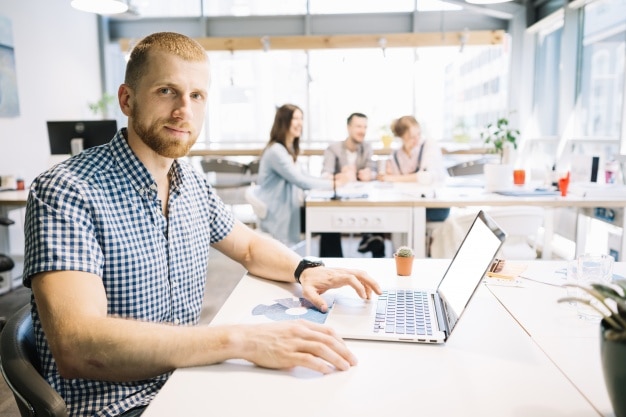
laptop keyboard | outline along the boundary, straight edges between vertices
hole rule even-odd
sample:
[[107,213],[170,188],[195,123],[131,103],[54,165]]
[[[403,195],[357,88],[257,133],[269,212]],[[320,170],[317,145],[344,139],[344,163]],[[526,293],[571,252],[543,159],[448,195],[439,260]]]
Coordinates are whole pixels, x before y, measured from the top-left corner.
[[412,335],[421,335],[428,336],[432,335],[431,318],[430,312],[428,306],[428,293],[423,291],[407,290],[385,290],[378,298],[377,308],[374,327],[374,331],[378,333],[390,333]]

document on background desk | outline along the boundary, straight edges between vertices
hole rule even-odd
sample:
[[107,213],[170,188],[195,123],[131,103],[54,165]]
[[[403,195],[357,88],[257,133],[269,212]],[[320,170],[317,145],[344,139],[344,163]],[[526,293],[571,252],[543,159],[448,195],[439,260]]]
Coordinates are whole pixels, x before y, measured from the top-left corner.
[[507,196],[530,197],[545,196],[555,196],[560,195],[558,191],[550,189],[539,189],[541,188],[533,189],[527,189],[522,188],[518,189],[504,190],[499,191],[495,191],[496,194]]
[[526,270],[528,264],[523,263],[507,261],[500,259],[495,259],[485,275],[484,281],[486,284],[512,286],[522,286],[521,274]]
[[[364,199],[370,197],[366,189],[363,189],[363,186],[359,184],[359,185],[339,187],[336,191],[336,198],[341,200],[352,199]],[[308,196],[312,198],[319,199],[331,199],[335,197],[335,191],[331,190],[319,190],[316,189],[309,191]]]

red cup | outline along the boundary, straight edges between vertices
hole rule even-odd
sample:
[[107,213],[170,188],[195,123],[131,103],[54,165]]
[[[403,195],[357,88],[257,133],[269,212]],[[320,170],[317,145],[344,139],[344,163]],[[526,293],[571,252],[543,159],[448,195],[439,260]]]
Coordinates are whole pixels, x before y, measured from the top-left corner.
[[559,179],[558,183],[559,189],[561,193],[561,196],[565,197],[567,194],[567,192],[569,184],[569,175],[568,177],[564,177]]
[[515,185],[524,185],[525,183],[525,170],[521,169],[515,169],[513,172],[513,181]]

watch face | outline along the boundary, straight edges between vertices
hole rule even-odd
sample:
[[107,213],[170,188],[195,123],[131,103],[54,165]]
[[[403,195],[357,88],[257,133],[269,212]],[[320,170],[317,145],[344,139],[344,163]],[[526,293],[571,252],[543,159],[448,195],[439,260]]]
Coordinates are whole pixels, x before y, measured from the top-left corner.
[[323,264],[323,263],[322,259],[314,256],[306,256],[302,259],[309,264]]

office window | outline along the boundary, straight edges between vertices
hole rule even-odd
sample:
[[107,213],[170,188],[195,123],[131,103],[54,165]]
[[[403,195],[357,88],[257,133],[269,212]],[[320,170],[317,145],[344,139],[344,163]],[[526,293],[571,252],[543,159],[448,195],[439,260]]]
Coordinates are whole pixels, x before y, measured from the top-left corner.
[[265,143],[268,139],[276,107],[286,103],[295,104],[302,108],[305,114],[305,126],[303,134],[303,141],[309,137],[307,127],[309,117],[307,105],[307,54],[303,51],[239,51],[235,52],[210,52],[209,57],[211,63],[212,83],[209,92],[208,114],[205,129],[206,135],[198,141],[215,142],[250,142]]
[[306,14],[306,4],[307,0],[291,0],[287,1],[277,0],[178,0],[174,1],[170,0],[133,0],[131,3],[131,9],[135,10],[138,14],[144,17],[181,17],[204,16],[237,16],[260,15],[281,15],[302,14]]
[[256,16],[267,15],[273,15],[277,16],[282,15],[306,14],[307,4],[307,0],[229,0],[201,0],[204,5],[205,15],[210,16],[243,16],[252,15]]
[[458,48],[448,48],[448,55],[443,59],[448,60],[444,70],[445,74],[445,81],[441,92],[444,96],[442,137],[459,142],[480,142],[480,132],[487,124],[495,121],[498,117],[509,116],[509,112],[517,110],[508,108],[508,78],[510,62],[510,55],[505,45],[464,47],[461,53]]
[[381,49],[325,50],[310,51],[310,81],[311,127],[312,137],[317,140],[334,141],[343,139],[346,134],[346,119],[353,111],[368,114],[368,139],[377,139],[381,137],[381,127],[390,125],[393,119],[405,114],[414,114],[413,94],[415,65],[413,49],[396,48],[387,50],[383,53]]
[[582,132],[583,136],[589,137],[618,138],[620,133],[622,114],[624,83],[624,59],[626,47],[626,2],[619,0],[600,0],[584,7],[583,44],[582,55],[582,64],[580,80],[581,84],[579,102]]
[[563,30],[563,20],[546,30],[539,32],[536,36],[535,84],[533,97],[534,101],[533,106],[533,112],[538,128],[539,137],[558,136],[560,84],[560,61],[561,41]]
[[305,115],[303,142],[325,142],[342,139],[346,133],[346,117],[353,112],[362,112],[369,116],[368,140],[377,141],[382,135],[383,127],[388,127],[393,119],[409,114],[415,115],[421,123],[425,135],[437,140],[451,140],[456,121],[463,120],[469,137],[477,140],[480,127],[507,113],[508,55],[502,46],[468,46],[461,54],[458,47],[368,49],[293,51],[281,51],[215,52],[209,53],[213,76],[209,100],[206,133],[198,142],[249,142],[263,143],[267,140],[276,107],[286,103],[293,103],[303,108]]

